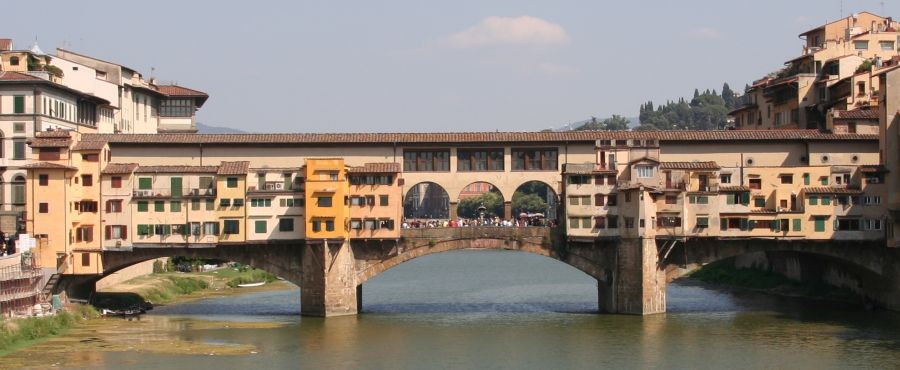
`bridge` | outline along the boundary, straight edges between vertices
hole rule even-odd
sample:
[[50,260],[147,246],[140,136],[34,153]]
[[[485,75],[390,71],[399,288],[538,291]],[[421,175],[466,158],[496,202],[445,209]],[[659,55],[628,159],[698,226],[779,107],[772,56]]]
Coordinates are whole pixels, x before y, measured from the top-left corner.
[[[762,255],[774,269],[806,279],[822,279],[855,291],[886,309],[900,310],[900,253],[881,244],[856,241],[789,241],[783,240],[694,238],[677,241],[666,239],[607,239],[588,243],[567,241],[558,229],[546,227],[482,227],[403,229],[399,240],[353,241],[347,244],[335,243],[308,244],[301,240],[289,242],[223,244],[205,248],[134,248],[128,251],[105,251],[103,256],[106,268],[105,275],[136,263],[161,257],[180,256],[230,260],[264,269],[301,287],[301,314],[315,316],[331,316],[355,314],[362,308],[362,283],[406,261],[432,254],[461,249],[500,249],[526,252],[558,260],[598,280],[598,306],[601,312],[639,315],[666,312],[666,284],[708,263],[741,256]],[[90,290],[98,277],[65,276],[61,288],[83,293]]]

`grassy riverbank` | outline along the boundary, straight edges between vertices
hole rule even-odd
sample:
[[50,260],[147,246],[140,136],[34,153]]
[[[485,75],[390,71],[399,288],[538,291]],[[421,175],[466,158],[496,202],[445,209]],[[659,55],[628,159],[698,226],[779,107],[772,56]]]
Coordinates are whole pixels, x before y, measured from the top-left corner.
[[99,307],[117,309],[133,307],[149,303],[156,305],[174,304],[183,301],[235,294],[239,292],[248,292],[243,288],[236,288],[238,284],[263,281],[270,283],[262,287],[248,288],[255,290],[264,290],[288,288],[289,284],[277,281],[275,276],[262,270],[250,269],[223,268],[217,270],[200,273],[156,273],[130,280],[105,289],[96,294],[92,303]]
[[732,265],[727,263],[712,263],[690,274],[689,277],[711,284],[751,290],[779,295],[855,303],[861,302],[861,297],[849,289],[833,287],[823,283],[805,282],[797,282],[782,275],[760,269],[736,268]]
[[97,310],[87,305],[75,305],[52,316],[11,319],[5,318],[0,321],[0,356],[4,355],[17,349],[30,345],[47,338],[61,334],[83,320],[95,319],[99,317]]

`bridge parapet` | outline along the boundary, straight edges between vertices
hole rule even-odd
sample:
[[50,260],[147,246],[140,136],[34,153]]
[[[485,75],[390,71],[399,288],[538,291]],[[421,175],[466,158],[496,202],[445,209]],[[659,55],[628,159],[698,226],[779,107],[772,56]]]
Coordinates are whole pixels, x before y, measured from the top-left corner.
[[523,239],[542,239],[551,237],[552,228],[546,227],[507,227],[485,226],[478,226],[474,227],[419,228],[401,230],[401,237],[408,240],[447,240],[470,239],[514,239],[518,240]]

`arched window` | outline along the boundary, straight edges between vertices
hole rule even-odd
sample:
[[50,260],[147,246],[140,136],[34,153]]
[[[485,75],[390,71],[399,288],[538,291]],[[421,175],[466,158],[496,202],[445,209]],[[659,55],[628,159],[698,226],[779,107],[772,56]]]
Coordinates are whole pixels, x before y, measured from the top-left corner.
[[9,60],[10,65],[14,66],[18,66],[19,64],[19,57],[15,56],[11,56]]
[[13,178],[12,183],[12,196],[11,203],[17,205],[24,205],[26,202],[26,196],[25,189],[26,191],[25,182],[25,177],[21,175],[18,175]]

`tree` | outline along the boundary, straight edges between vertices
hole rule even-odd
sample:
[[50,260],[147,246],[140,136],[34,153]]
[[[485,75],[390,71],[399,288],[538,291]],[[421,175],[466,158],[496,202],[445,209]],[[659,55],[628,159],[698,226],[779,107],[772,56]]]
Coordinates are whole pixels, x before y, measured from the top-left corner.
[[541,196],[535,193],[524,193],[518,191],[514,193],[512,201],[512,211],[515,216],[521,213],[542,213],[547,212],[548,207],[546,202],[543,200]]
[[628,130],[630,121],[623,117],[615,114],[610,118],[608,118],[602,121],[603,130],[610,131]]
[[723,85],[721,98],[722,97],[725,107],[730,110],[736,108],[736,100],[735,93],[731,89],[727,82],[723,84]]
[[478,218],[480,215],[477,209],[483,205],[485,208],[485,217],[493,217],[498,216],[503,217],[507,217],[504,213],[504,201],[501,195],[495,192],[487,192],[475,197],[466,198],[460,200],[458,205],[457,212],[460,217],[467,218]]

